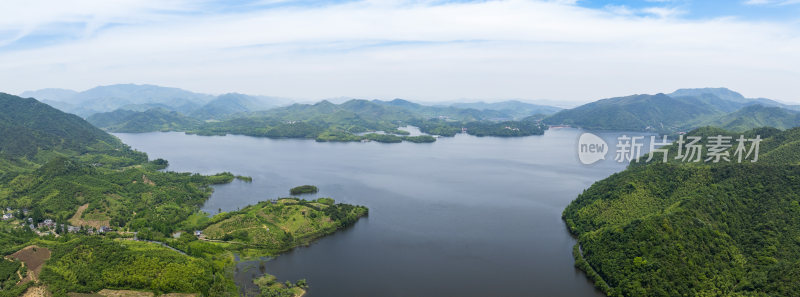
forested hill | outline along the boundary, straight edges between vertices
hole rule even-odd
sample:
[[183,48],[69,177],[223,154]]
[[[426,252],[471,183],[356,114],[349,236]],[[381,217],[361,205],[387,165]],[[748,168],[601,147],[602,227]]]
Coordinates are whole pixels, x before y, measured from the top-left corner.
[[721,127],[729,130],[738,131],[744,131],[756,127],[773,127],[781,129],[787,129],[800,126],[800,112],[774,106],[770,107],[756,104],[747,106],[735,112],[704,122],[707,125]]
[[161,131],[172,131],[178,129],[194,129],[200,126],[202,122],[196,119],[185,116],[177,112],[161,108],[154,108],[139,112],[120,109],[112,112],[95,114],[87,118],[87,121],[98,127],[104,127],[107,131],[116,132],[127,132],[131,133]]
[[452,136],[468,127],[467,133],[480,136],[502,136],[506,137],[544,134],[545,127],[538,121],[541,117],[510,120],[515,117],[503,111],[487,109],[481,110],[448,106],[426,106],[399,99],[389,101],[353,99],[340,104],[323,101],[313,104],[294,104],[289,106],[254,112],[243,112],[224,116],[222,120],[205,120],[184,116],[179,113],[153,109],[142,112],[119,110],[113,112],[96,114],[88,118],[90,122],[109,131],[120,132],[179,131],[203,135],[237,134],[261,137],[280,138],[301,138],[325,141],[434,142],[435,138],[431,136],[408,136],[408,132],[399,130],[399,127],[411,124],[420,127],[423,132],[443,136]]
[[[586,271],[596,284],[610,296],[800,296],[800,284],[796,280],[800,272],[800,195],[800,127],[784,131],[771,128],[764,128],[738,133],[707,127],[690,132],[687,136],[714,137],[721,135],[737,139],[742,133],[745,140],[761,138],[758,162],[752,162],[753,155],[739,163],[735,155],[737,140],[728,151],[732,162],[704,162],[690,163],[674,158],[678,153],[677,143],[669,148],[670,163],[661,163],[661,153],[650,164],[637,164],[592,185],[565,209],[563,216],[570,230],[578,236],[579,246],[575,247],[576,265]],[[703,151],[705,157],[709,152],[707,146]]]
[[673,97],[662,94],[655,95],[637,95],[599,100],[576,108],[562,111],[545,119],[548,124],[566,124],[589,129],[610,130],[645,131],[674,132],[684,128],[694,122],[698,122],[703,119],[723,115],[737,110],[741,105],[710,95],[691,97]]
[[[35,100],[0,94],[0,126],[2,130],[0,164],[0,253],[5,258],[0,263],[0,297],[30,295],[34,288],[48,296],[63,297],[81,295],[95,295],[102,290],[112,290],[108,295],[131,289],[126,294],[161,296],[179,293],[189,296],[237,296],[238,290],[233,280],[235,254],[271,256],[352,224],[359,217],[366,215],[366,208],[334,203],[329,197],[312,202],[300,201],[275,205],[266,201],[257,218],[279,217],[287,208],[296,211],[279,222],[267,220],[275,232],[262,232],[252,239],[246,234],[252,230],[237,230],[236,239],[223,236],[209,240],[194,231],[207,228],[212,219],[199,210],[214,190],[211,185],[232,182],[234,175],[226,172],[210,176],[164,171],[169,163],[161,159],[149,161],[147,155],[133,150],[112,136],[76,116],[56,110]],[[293,296],[302,294],[305,280],[289,285],[264,282],[259,296]],[[310,224],[292,229],[299,217]],[[220,221],[232,217],[223,213],[216,217]],[[222,223],[212,227],[231,227]],[[264,242],[278,242],[270,247]]]
[[474,109],[479,110],[496,110],[522,118],[536,114],[551,115],[563,109],[557,107],[527,103],[514,100],[509,101],[491,103],[480,102],[468,103],[456,103],[452,105],[453,107]]
[[31,98],[23,98],[3,93],[0,93],[0,132],[0,154],[10,157],[33,157],[41,150],[67,150],[77,152],[85,152],[92,149],[99,149],[111,147],[122,148],[122,143],[116,138],[97,128],[75,115],[65,113]]
[[[132,236],[136,232],[140,238],[158,239],[165,238],[190,216],[196,213],[212,191],[211,184],[233,181],[233,175],[226,173],[213,176],[158,171],[168,164],[163,160],[148,161],[147,154],[134,151],[112,136],[74,115],[65,113],[33,99],[0,94],[0,208],[4,216],[0,223],[0,253],[5,257],[0,268],[0,296],[21,296],[26,289],[38,286],[54,296],[67,296],[68,292],[94,293],[107,288],[143,290],[154,292],[177,292],[210,295],[213,290],[235,292],[231,279],[219,273],[230,263],[222,258],[218,261],[205,260],[199,250],[196,257],[190,257],[155,244],[113,240],[115,236]],[[37,270],[23,268],[17,257],[28,266],[46,260],[28,256],[15,256],[15,252],[23,253],[45,251],[50,260]],[[30,276],[21,279],[28,272],[40,275],[32,281]],[[98,237],[101,229],[110,237]]]
[[681,89],[670,94],[636,95],[598,100],[572,109],[564,110],[544,119],[547,124],[554,125],[564,124],[592,130],[646,131],[666,134],[689,131],[695,128],[710,125],[722,127],[738,131],[743,131],[764,126],[770,126],[784,129],[798,126],[798,122],[796,117],[798,106],[785,104],[765,98],[747,98],[736,92],[723,88],[705,88],[701,89]]

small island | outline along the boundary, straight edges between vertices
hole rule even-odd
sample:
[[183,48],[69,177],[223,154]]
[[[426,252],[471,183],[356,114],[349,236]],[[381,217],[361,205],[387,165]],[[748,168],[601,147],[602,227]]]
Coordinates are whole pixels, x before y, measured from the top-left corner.
[[252,177],[248,176],[237,175],[234,177],[238,180],[249,183],[253,181]]
[[313,194],[318,192],[318,188],[316,186],[310,185],[304,185],[302,186],[295,187],[291,189],[290,190],[290,194],[292,195]]

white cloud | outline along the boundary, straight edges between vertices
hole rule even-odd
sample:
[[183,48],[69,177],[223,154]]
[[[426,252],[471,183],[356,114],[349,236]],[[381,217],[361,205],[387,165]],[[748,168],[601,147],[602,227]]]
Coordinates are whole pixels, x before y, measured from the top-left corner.
[[0,91],[13,92],[46,87],[88,88],[96,85],[133,82],[175,86],[197,91],[218,93],[232,91],[283,96],[317,98],[342,96],[444,100],[459,98],[543,98],[584,101],[634,93],[667,92],[680,87],[726,86],[742,91],[747,95],[800,101],[800,91],[794,87],[800,76],[800,41],[796,28],[778,23],[754,23],[733,19],[685,21],[664,12],[644,17],[590,9],[552,1],[509,0],[466,3],[430,3],[426,1],[366,1],[324,6],[289,6],[267,10],[225,14],[196,13],[203,8],[189,2],[171,2],[167,10],[185,13],[166,13],[161,1],[121,1],[113,5],[60,5],[41,17],[23,7],[11,7],[19,17],[0,21],[0,30],[30,30],[65,21],[94,21],[97,29],[109,23],[127,24],[99,30],[90,30],[74,41],[23,50],[0,50]]

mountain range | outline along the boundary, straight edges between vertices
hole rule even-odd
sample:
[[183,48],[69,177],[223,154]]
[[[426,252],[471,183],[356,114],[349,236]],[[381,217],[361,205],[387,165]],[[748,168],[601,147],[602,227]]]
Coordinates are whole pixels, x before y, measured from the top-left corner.
[[182,89],[150,85],[124,84],[100,86],[81,92],[63,89],[45,89],[34,91],[27,91],[20,94],[21,97],[32,97],[68,113],[73,113],[83,117],[88,117],[97,113],[110,112],[117,110],[145,111],[152,108],[161,108],[186,114],[192,114],[205,119],[215,119],[239,112],[264,110],[286,104],[290,100],[274,97],[246,95],[233,93],[216,96],[191,92]]
[[785,104],[765,98],[747,98],[736,92],[723,88],[703,88],[699,89],[680,89],[670,94],[636,95],[598,100],[572,109],[564,110],[546,118],[545,122],[552,125],[569,125],[591,130],[611,130],[644,131],[663,133],[672,133],[690,130],[697,127],[712,125],[728,129],[740,131],[763,126],[770,126],[785,129],[800,125],[797,119],[798,106]]
[[562,108],[552,106],[527,103],[515,100],[492,103],[481,102],[463,103],[455,103],[450,105],[457,108],[483,110],[496,110],[513,116],[514,118],[519,119],[538,114],[545,115],[550,115],[562,110]]
[[26,92],[21,95],[35,97],[57,108],[83,116],[99,127],[116,132],[185,131],[214,134],[248,130],[251,135],[263,134],[267,126],[259,128],[262,132],[252,133],[254,128],[269,122],[271,127],[288,122],[302,122],[315,128],[319,133],[301,134],[305,137],[316,135],[326,130],[335,130],[345,133],[357,133],[371,131],[393,130],[401,123],[413,123],[423,125],[422,121],[438,120],[442,123],[425,122],[430,130],[451,135],[469,122],[497,122],[539,119],[550,125],[567,125],[592,130],[612,130],[643,131],[669,134],[709,125],[740,131],[762,126],[769,126],[785,129],[800,125],[800,106],[787,104],[764,98],[747,98],[737,92],[724,88],[679,89],[669,94],[643,94],[603,99],[569,109],[533,104],[514,100],[499,102],[452,103],[448,105],[424,105],[401,99],[387,100],[341,99],[338,105],[325,100],[314,104],[291,104],[288,99],[232,93],[216,96],[157,86],[125,84],[98,87],[82,92],[59,89],[48,89]]

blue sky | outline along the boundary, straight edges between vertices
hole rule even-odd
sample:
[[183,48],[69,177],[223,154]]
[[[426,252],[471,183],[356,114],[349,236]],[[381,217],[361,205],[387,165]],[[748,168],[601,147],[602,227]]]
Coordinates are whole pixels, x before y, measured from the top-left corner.
[[607,9],[617,7],[625,7],[635,10],[641,10],[649,8],[660,8],[676,10],[682,18],[691,19],[704,19],[726,17],[733,17],[747,20],[768,21],[784,20],[789,22],[797,21],[800,14],[800,1],[784,0],[732,0],[651,0],[609,1],[591,0],[576,1],[576,5],[596,9]]
[[669,92],[682,87],[728,87],[751,97],[766,97],[800,104],[800,90],[794,87],[800,76],[800,0],[753,0],[731,1],[660,0],[629,1],[557,0],[450,1],[446,0],[370,0],[330,1],[254,0],[245,1],[133,0],[93,1],[13,0],[0,2],[4,17],[0,21],[0,91],[13,93],[49,87],[81,90],[114,83],[149,83],[211,93],[237,92],[312,99],[332,97],[393,98],[432,101],[464,99],[497,100],[510,99],[544,99],[579,102],[637,93]]

